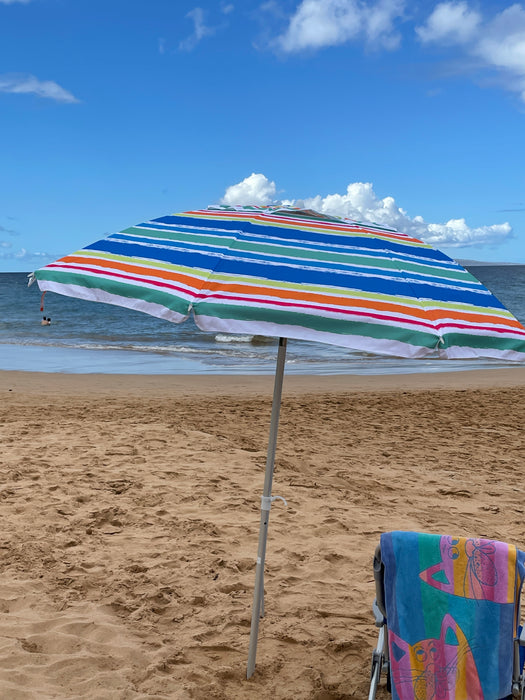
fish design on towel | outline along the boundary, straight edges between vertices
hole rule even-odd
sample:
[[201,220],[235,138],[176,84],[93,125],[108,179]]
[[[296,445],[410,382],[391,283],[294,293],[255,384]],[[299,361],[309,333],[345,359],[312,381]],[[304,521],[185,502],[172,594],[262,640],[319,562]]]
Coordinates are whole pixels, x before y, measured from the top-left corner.
[[393,683],[401,700],[473,700],[483,700],[483,694],[476,665],[468,642],[463,632],[450,614],[446,614],[442,621],[439,639],[423,639],[411,645],[391,631],[389,635],[390,651],[396,662],[392,665]]
[[506,603],[514,601],[515,576],[515,557],[506,544],[478,538],[458,538],[442,535],[440,545],[441,561],[420,572],[421,579],[438,590],[469,599],[492,601],[498,603]]

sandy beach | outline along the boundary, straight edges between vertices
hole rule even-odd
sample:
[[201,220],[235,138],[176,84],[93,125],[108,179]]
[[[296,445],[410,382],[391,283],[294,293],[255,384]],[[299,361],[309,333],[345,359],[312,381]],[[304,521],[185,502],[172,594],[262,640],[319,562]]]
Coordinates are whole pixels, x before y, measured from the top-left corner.
[[381,532],[396,529],[491,537],[525,547],[524,488],[525,367],[511,369],[421,375],[285,377],[273,494],[285,497],[289,506],[276,502],[271,510],[265,583],[267,616],[261,621],[256,673],[249,682],[245,677],[259,521],[273,382],[271,377],[77,375],[0,372],[1,418],[0,496],[2,571],[0,582],[0,699],[162,700],[267,698],[329,700],[367,697],[370,660],[376,636],[371,607],[374,596],[372,557]]

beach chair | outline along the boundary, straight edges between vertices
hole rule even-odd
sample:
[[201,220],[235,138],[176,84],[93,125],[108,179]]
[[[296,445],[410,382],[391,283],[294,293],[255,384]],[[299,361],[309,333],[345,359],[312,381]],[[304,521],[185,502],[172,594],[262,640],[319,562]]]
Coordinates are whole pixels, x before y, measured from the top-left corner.
[[397,531],[383,534],[374,556],[374,573],[376,593],[373,609],[379,636],[372,658],[369,700],[374,700],[382,676],[386,675],[386,686],[393,700],[502,700],[508,698],[525,699],[523,664],[525,649],[525,633],[520,626],[520,599],[525,570],[525,553],[508,544],[492,540]]

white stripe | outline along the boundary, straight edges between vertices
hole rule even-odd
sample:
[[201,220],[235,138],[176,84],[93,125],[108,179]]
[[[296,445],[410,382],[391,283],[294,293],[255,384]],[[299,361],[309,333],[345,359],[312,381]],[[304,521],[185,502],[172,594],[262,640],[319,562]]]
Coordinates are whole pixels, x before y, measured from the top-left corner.
[[[421,285],[428,285],[432,287],[449,289],[485,295],[491,295],[491,293],[480,285],[479,288],[457,286],[440,278],[425,280],[408,275],[416,275],[420,273],[398,270],[403,276],[394,276],[387,270],[383,270],[382,274],[367,272],[367,268],[363,266],[362,271],[317,267],[316,263],[324,262],[310,259],[299,259],[295,262],[291,262],[289,256],[280,256],[281,260],[259,260],[255,258],[245,257],[237,250],[226,248],[224,251],[214,250],[209,250],[205,253],[211,258],[230,259],[248,264],[253,263],[274,267],[287,267],[291,269],[302,269],[307,271],[340,275],[362,277],[396,282],[400,284]],[[145,242],[137,242],[138,245],[146,249],[163,249],[183,253],[195,252],[191,249],[185,247],[184,243],[178,242],[174,245],[167,245]],[[348,265],[354,267],[360,266],[350,262],[346,263],[341,261],[341,265]],[[268,257],[280,257],[275,254],[269,253],[263,253]],[[108,240],[126,243],[110,236]]]
[[[87,271],[80,266],[82,265],[75,263],[66,263],[58,265],[56,263],[46,269],[60,270],[67,273],[74,274],[80,274],[86,277],[91,277],[97,279],[102,279],[115,282],[114,276],[108,273],[113,272],[119,275],[118,283],[127,284],[138,288],[142,287],[159,291],[163,291],[174,296],[180,296],[183,298],[193,299],[198,292],[198,285],[193,287],[177,280],[166,279],[144,273],[140,273],[139,279],[131,279],[127,277],[122,278],[123,275],[131,274],[124,271],[118,268],[110,268],[106,266],[96,271]],[[207,271],[204,271],[202,277],[197,276],[196,270],[186,274],[198,281],[205,282],[207,275]],[[174,286],[181,287],[182,291],[178,289],[176,292],[169,288],[164,289],[158,285],[159,282]],[[96,259],[91,263],[96,265]],[[107,262],[114,262],[111,259]],[[185,274],[182,270],[181,274]]]
[[232,333],[242,333],[252,335],[263,335],[271,337],[284,337],[325,343],[377,354],[394,355],[410,358],[421,358],[434,354],[434,350],[397,341],[371,338],[357,335],[347,336],[334,333],[315,331],[301,326],[285,325],[266,322],[256,322],[218,318],[202,315],[195,315],[195,323],[202,331]]
[[452,346],[444,350],[439,350],[440,357],[447,359],[471,359],[483,357],[487,357],[512,362],[516,362],[525,363],[525,352],[517,352],[513,350],[502,350],[487,348],[483,348],[477,349],[469,347]]
[[188,305],[188,312],[185,316],[164,306],[138,299],[131,299],[114,294],[109,293],[99,289],[89,289],[85,287],[72,284],[65,284],[43,280],[37,280],[39,288],[43,291],[51,291],[60,294],[74,297],[85,300],[106,303],[128,308],[146,313],[153,316],[175,323],[181,323],[189,317],[190,309],[190,305]]

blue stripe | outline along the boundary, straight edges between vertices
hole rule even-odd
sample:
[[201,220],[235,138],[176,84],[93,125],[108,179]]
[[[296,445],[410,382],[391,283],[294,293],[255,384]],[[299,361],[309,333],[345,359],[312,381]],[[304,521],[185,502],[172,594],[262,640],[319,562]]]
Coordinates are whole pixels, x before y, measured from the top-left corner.
[[[422,265],[431,265],[437,268],[454,270],[461,274],[471,277],[471,275],[454,261],[446,256],[442,259],[425,257],[421,259],[414,247],[406,245],[402,246],[411,252],[398,252],[395,256],[390,248],[383,247],[379,250],[367,247],[365,239],[348,234],[345,240],[346,244],[342,244],[339,238],[339,246],[331,245],[329,252],[346,254],[350,251],[354,254],[361,254],[365,256],[399,260],[418,263]],[[166,229],[166,225],[160,225],[150,222],[132,227],[136,229],[144,228],[155,231],[176,235],[178,232],[195,235],[222,237],[232,241],[240,239],[262,245],[266,243],[276,246],[285,246],[317,251],[326,251],[328,246],[307,242],[299,239],[283,241],[279,240],[278,231],[271,237],[237,232],[237,237],[230,231],[209,228],[205,230],[191,226]],[[125,231],[117,235],[137,235]],[[160,241],[164,237],[159,237]]]
[[270,239],[278,238],[290,241],[297,240],[322,243],[328,246],[341,246],[344,240],[350,246],[392,251],[402,254],[413,253],[417,250],[417,255],[427,259],[445,262],[450,262],[450,258],[439,251],[431,248],[416,248],[393,240],[383,241],[378,238],[370,237],[364,238],[342,231],[340,235],[315,231],[257,224],[247,221],[223,220],[210,220],[206,219],[171,216],[166,216],[152,221],[174,225],[191,225],[210,229],[215,225],[226,231],[242,231],[249,234],[263,235]]
[[317,259],[295,258],[291,255],[281,256],[274,254],[264,254],[264,243],[259,242],[262,248],[261,252],[242,251],[238,252],[232,247],[227,246],[223,247],[169,239],[144,237],[133,234],[125,234],[121,233],[113,235],[106,239],[115,243],[120,243],[124,246],[144,244],[144,253],[140,256],[149,259],[156,259],[156,255],[150,252],[160,246],[172,249],[182,256],[186,251],[207,252],[230,257],[239,256],[246,260],[250,259],[285,264],[348,271],[364,274],[372,274],[394,278],[410,279],[433,284],[442,284],[448,286],[482,292],[485,288],[467,273],[468,279],[462,280],[443,278],[436,273],[432,275],[428,275],[410,270],[403,270],[403,261],[399,261],[399,269],[384,267],[375,268],[371,266],[357,265],[352,263],[351,259],[353,255],[345,251],[349,262],[322,261]]
[[[201,227],[198,227],[190,225],[185,226],[179,225],[175,227],[166,228],[166,224],[161,225],[151,221],[152,222],[142,223],[130,228],[132,229],[147,229],[162,232],[168,234],[175,235],[178,233],[207,236],[214,236],[227,238],[229,240],[234,240],[238,238],[238,231],[234,232],[226,230],[222,230],[218,228],[210,227],[206,230]],[[118,233],[130,233],[130,229],[127,229]]]
[[[336,287],[393,296],[397,295],[415,299],[457,302],[475,305],[486,308],[504,308],[491,294],[473,292],[465,290],[461,292],[457,290],[423,283],[416,286],[401,279],[370,277],[343,270],[339,271],[312,269],[304,265],[295,267],[287,265],[262,263],[257,259],[242,259],[209,254],[202,251],[188,252],[163,248],[147,248],[150,255],[149,259],[185,266],[199,270],[242,276],[250,276],[277,282],[281,281],[294,283]],[[145,259],[145,248],[140,245],[118,243],[105,239],[85,248],[91,250]]]

